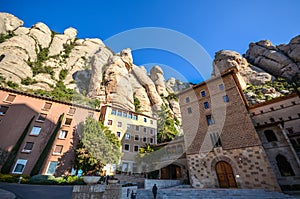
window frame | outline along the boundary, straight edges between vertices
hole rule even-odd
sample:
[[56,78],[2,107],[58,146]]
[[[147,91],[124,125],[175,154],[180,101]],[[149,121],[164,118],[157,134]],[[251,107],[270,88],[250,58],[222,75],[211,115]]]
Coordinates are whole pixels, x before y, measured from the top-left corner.
[[49,102],[45,102],[44,106],[43,106],[42,110],[47,111],[49,111],[51,108],[53,104],[54,103]]
[[[64,124],[66,126],[70,126],[72,123],[73,119],[71,118],[66,118]],[[67,121],[71,121],[69,122],[67,124]]]
[[[68,115],[74,115],[76,112],[76,108],[74,107],[70,107],[68,113]],[[74,111],[73,112],[73,110],[74,110]]]
[[125,133],[124,136],[125,141],[126,140],[130,140],[131,136],[129,133]]
[[[130,151],[130,144],[126,143],[124,145],[124,151]],[[128,146],[128,149],[126,149],[126,146]]]
[[216,124],[215,123],[212,115],[210,114],[211,115],[206,115],[206,119],[208,127],[210,125]]
[[[9,103],[15,102],[13,101],[15,100],[17,95],[13,94],[8,94],[6,98],[4,98],[6,99],[2,101]],[[11,97],[13,97],[13,99],[11,100],[8,99]]]
[[[48,164],[45,174],[48,175],[54,175],[56,171],[58,163],[58,161],[50,161]],[[52,163],[54,163],[52,162],[56,163],[54,172],[52,173],[49,172],[49,168],[51,164]]]
[[[0,105],[0,115],[5,115],[7,112],[9,108],[9,106],[6,106]],[[3,111],[2,108],[2,107],[5,107]],[[4,111],[5,111],[5,112],[4,113]]]
[[[38,126],[33,126],[29,134],[29,135],[33,136],[37,136],[41,133],[42,127]],[[38,133],[36,134],[37,133],[33,133],[34,128],[35,129],[39,129]]]
[[[60,130],[60,132],[58,138],[61,139],[66,139],[68,134],[68,131],[66,130],[62,130],[64,129]],[[64,132],[65,132],[65,134],[61,133]],[[65,136],[62,136],[63,135]]]
[[[12,171],[12,174],[22,174],[26,166],[27,162],[27,160],[25,159],[18,159],[16,162]],[[17,167],[20,163],[21,166],[22,164],[23,166],[21,171],[15,171]]]
[[[45,122],[47,117],[47,114],[45,113],[39,113],[39,114],[36,120],[38,122]],[[44,114],[45,116],[46,117],[43,116]],[[41,119],[42,118],[44,119]]]
[[[55,145],[54,150],[53,148],[53,153],[51,154],[56,155],[61,155],[63,150],[63,145]],[[56,150],[59,146],[60,151],[58,153]]]
[[[34,142],[26,142],[22,150],[23,153],[30,153],[32,151],[34,144]],[[30,143],[31,145],[32,146],[29,145],[30,146],[27,150],[26,148],[28,145],[26,145]]]
[[204,109],[209,109],[210,108],[209,104],[210,103],[206,101],[203,103]]

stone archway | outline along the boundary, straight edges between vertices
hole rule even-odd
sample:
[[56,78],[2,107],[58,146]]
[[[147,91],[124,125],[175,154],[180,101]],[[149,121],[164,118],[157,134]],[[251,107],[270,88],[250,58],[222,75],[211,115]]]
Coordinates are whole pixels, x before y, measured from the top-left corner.
[[220,188],[237,188],[237,184],[235,178],[231,165],[228,162],[224,161],[219,161],[218,163],[217,161],[215,168],[219,183]]

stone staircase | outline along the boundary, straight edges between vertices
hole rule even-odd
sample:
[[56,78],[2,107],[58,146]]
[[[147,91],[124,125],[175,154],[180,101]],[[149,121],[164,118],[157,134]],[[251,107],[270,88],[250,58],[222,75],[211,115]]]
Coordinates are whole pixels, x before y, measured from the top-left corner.
[[[171,188],[169,189],[159,189],[158,192],[157,199],[295,199],[297,198],[283,193],[268,191],[260,189],[188,189],[190,188],[178,189]],[[152,199],[153,195],[151,190],[138,189],[137,192],[136,199]]]

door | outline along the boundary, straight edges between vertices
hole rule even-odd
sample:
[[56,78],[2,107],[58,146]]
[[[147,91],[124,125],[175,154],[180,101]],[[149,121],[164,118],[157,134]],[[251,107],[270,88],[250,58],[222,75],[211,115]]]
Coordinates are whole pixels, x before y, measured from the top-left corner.
[[237,188],[237,186],[234,175],[232,168],[230,164],[224,161],[221,161],[216,164],[216,171],[219,183],[220,188]]

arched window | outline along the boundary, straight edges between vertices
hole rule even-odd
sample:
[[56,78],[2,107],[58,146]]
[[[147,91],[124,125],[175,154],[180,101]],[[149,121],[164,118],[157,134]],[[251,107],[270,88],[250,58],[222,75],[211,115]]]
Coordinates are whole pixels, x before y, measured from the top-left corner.
[[277,141],[278,141],[278,140],[274,132],[272,131],[274,130],[268,130],[264,131],[265,136],[268,142]]
[[283,155],[277,155],[276,158],[277,165],[281,174],[281,176],[294,176],[295,174],[290,164],[287,160]]

